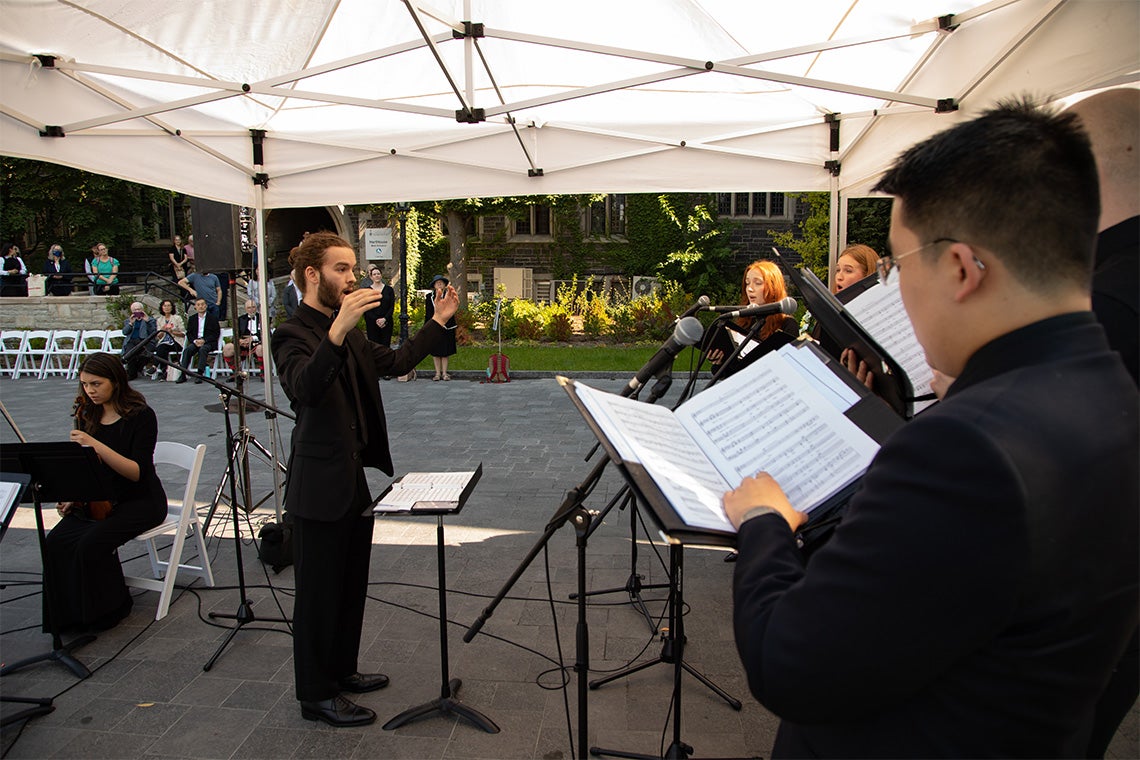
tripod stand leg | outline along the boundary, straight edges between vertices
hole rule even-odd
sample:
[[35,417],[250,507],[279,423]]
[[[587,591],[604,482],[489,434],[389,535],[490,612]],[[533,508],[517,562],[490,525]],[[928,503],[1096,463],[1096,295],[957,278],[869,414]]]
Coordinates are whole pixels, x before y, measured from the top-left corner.
[[740,711],[743,707],[741,701],[731,696],[717,685],[687,663],[682,660],[681,665],[683,669],[720,697],[731,707],[736,711]]

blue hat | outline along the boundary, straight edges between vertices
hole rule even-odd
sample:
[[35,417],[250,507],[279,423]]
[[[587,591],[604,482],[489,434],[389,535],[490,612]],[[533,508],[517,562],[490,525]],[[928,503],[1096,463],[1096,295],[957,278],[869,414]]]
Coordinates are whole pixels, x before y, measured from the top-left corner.
[[449,284],[449,279],[441,275],[435,275],[428,286],[434,288],[434,284],[437,282],[442,281],[445,286]]

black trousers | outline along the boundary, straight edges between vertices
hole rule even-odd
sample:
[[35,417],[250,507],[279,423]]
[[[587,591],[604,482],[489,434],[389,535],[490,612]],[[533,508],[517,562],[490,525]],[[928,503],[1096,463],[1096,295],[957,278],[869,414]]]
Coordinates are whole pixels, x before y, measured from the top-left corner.
[[196,369],[199,374],[205,374],[209,359],[209,355],[214,349],[209,343],[205,343],[201,346],[197,346],[192,342],[188,340],[183,351],[181,365],[184,368],[189,367],[192,359],[197,356]]
[[370,502],[364,472],[359,470],[356,504],[343,517],[331,523],[293,516],[294,568],[296,590],[293,618],[293,641],[296,697],[301,701],[316,701],[332,698],[340,692],[338,681],[356,672],[367,592],[374,516],[359,516]]

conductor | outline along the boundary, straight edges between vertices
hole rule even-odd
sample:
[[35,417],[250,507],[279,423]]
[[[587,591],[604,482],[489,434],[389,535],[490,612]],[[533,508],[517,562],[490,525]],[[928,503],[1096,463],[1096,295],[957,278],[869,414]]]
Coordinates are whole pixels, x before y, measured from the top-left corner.
[[272,336],[272,352],[283,389],[296,416],[288,467],[285,507],[294,519],[295,598],[293,643],[296,694],[303,718],[339,726],[360,726],[375,722],[376,713],[347,699],[341,692],[362,693],[384,688],[390,679],[384,674],[360,674],[357,663],[366,597],[374,517],[363,513],[371,501],[363,467],[375,467],[390,475],[393,471],[378,377],[407,374],[445,337],[444,323],[458,310],[457,294],[451,287],[438,304],[435,317],[396,351],[369,341],[356,327],[364,313],[378,304],[380,291],[357,288],[357,256],[348,242],[332,233],[310,234],[289,254],[293,277],[303,297],[292,317],[279,326]]

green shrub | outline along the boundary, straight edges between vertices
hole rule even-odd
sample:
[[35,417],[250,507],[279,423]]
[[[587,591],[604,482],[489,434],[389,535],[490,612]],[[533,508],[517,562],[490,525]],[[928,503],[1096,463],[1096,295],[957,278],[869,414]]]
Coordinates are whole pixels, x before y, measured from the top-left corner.
[[604,335],[610,330],[613,320],[609,315],[605,298],[595,297],[589,300],[581,315],[584,334],[595,339]]
[[559,342],[565,342],[571,340],[573,329],[570,313],[562,306],[556,303],[544,309],[544,335],[547,340]]
[[514,299],[505,303],[501,315],[502,338],[506,340],[537,340],[541,338],[543,333],[543,321],[542,312],[539,306],[525,299]]

